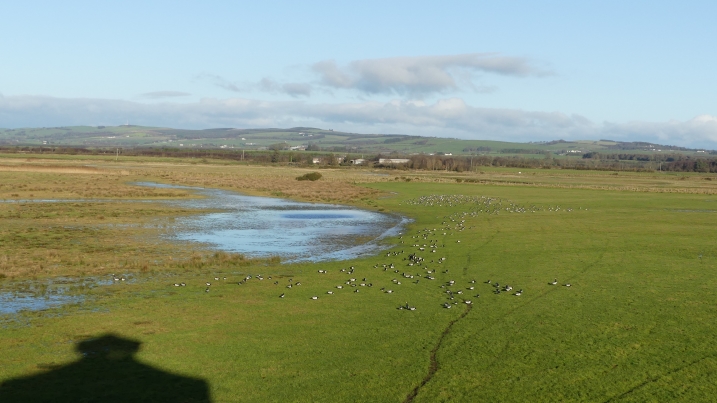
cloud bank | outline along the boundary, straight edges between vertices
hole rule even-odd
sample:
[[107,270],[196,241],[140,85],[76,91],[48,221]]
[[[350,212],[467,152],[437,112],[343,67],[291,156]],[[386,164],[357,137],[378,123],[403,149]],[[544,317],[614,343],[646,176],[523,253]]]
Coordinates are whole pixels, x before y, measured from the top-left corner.
[[191,94],[189,93],[177,91],[157,91],[151,92],[141,94],[136,98],[142,99],[146,99],[150,100],[157,99],[171,98],[180,97],[191,96]]
[[551,112],[524,111],[515,109],[481,108],[470,106],[458,98],[447,98],[431,103],[416,101],[395,100],[390,102],[310,103],[300,100],[272,102],[241,98],[218,99],[206,98],[197,102],[179,103],[168,102],[144,103],[121,100],[78,98],[59,98],[40,96],[6,96],[0,99],[0,127],[46,127],[70,125],[117,125],[129,120],[131,124],[180,128],[234,127],[241,128],[272,127],[286,127],[306,125],[358,132],[390,133],[512,141],[526,141],[564,139],[594,139],[607,138],[626,141],[648,141],[694,147],[717,148],[717,116],[701,115],[687,121],[611,123],[597,124],[579,115]]
[[346,90],[365,95],[397,95],[412,98],[422,98],[428,95],[467,90],[482,93],[492,93],[498,88],[492,85],[475,85],[474,78],[487,74],[492,74],[515,77],[544,76],[553,73],[535,67],[531,61],[525,58],[504,56],[496,53],[472,53],[456,55],[405,57],[355,60],[342,67],[332,60],[325,60],[313,64],[310,69],[314,79],[302,82],[290,82],[284,83],[265,77],[258,82],[235,82],[214,74],[205,73],[197,76],[198,80],[207,81],[220,88],[235,93],[256,91],[287,95],[295,97],[308,97],[317,89],[328,91],[337,90]]
[[518,77],[546,75],[550,73],[536,68],[525,58],[503,56],[494,53],[473,53],[457,55],[410,57],[400,57],[351,61],[347,66],[339,67],[334,61],[328,60],[319,62],[313,65],[313,70],[319,75],[321,83],[328,87],[339,89],[353,89],[369,94],[393,94],[419,96],[434,93],[443,93],[457,90],[461,87],[472,86],[471,80],[476,74],[487,73]]

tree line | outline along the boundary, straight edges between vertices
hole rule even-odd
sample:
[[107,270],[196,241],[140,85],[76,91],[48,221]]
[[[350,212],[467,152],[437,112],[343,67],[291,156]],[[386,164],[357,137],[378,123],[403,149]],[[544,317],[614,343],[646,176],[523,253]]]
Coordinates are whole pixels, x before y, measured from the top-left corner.
[[[679,154],[664,154],[586,153],[580,158],[555,158],[548,154],[541,158],[530,158],[519,155],[509,156],[480,155],[474,156],[452,156],[423,154],[406,156],[394,155],[383,155],[365,156],[365,166],[399,170],[437,170],[461,172],[479,170],[480,167],[502,167],[546,169],[608,170],[613,171],[659,171],[717,173],[717,156],[710,154],[698,157]],[[257,164],[286,164],[310,166],[342,166],[351,165],[351,160],[361,157],[361,155],[338,152],[318,151],[253,150],[221,149],[140,148],[97,148],[54,146],[0,146],[0,152],[6,153],[86,155],[96,155],[146,157],[158,157],[229,160]],[[397,164],[379,164],[380,158],[406,158],[409,162]]]

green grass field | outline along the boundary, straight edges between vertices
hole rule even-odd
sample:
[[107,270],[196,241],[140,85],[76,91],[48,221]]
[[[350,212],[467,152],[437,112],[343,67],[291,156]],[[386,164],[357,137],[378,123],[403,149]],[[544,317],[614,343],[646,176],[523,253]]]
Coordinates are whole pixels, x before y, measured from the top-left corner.
[[[130,390],[167,390],[172,385],[139,380],[129,386],[121,377],[139,370],[122,354],[102,360],[79,356],[73,351],[81,341],[109,334],[143,343],[134,360],[163,371],[205,381],[213,402],[324,401],[426,402],[535,401],[643,402],[712,401],[717,394],[717,336],[712,323],[717,315],[717,247],[713,241],[717,216],[717,196],[710,181],[642,175],[575,172],[549,173],[526,181],[513,170],[493,170],[475,178],[490,178],[495,184],[456,182],[450,174],[435,173],[435,182],[421,175],[418,181],[393,180],[355,185],[373,192],[353,203],[409,216],[415,220],[401,237],[388,240],[392,246],[378,256],[352,261],[292,264],[257,262],[246,265],[224,264],[220,258],[198,265],[133,268],[143,281],[92,288],[86,303],[5,318],[0,329],[0,381],[35,376],[43,387],[30,391],[51,401],[62,401],[56,391],[97,369],[89,382],[92,394],[115,390],[115,381]],[[0,401],[23,398],[16,385],[32,385],[32,379],[0,387]],[[96,205],[85,217],[73,209],[73,218],[90,228],[99,212]],[[15,239],[6,237],[0,247],[0,255],[12,257]],[[181,182],[180,176],[164,177],[145,166],[146,178]],[[323,187],[337,184],[342,173],[326,173]],[[121,230],[98,236],[98,242],[124,236]],[[19,218],[5,214],[0,219],[22,226]],[[424,258],[422,264],[409,265],[409,254]],[[496,282],[514,289],[494,294]],[[114,220],[142,220],[118,213]],[[188,214],[169,210],[146,214]],[[196,175],[218,176],[207,168]],[[407,302],[417,310],[396,309]],[[0,287],[12,287],[12,281],[6,278]],[[238,177],[244,167],[230,167]],[[174,282],[186,282],[187,287],[173,287]],[[86,366],[68,366],[78,360]],[[214,283],[206,293],[205,281]],[[238,286],[248,274],[254,277]]]

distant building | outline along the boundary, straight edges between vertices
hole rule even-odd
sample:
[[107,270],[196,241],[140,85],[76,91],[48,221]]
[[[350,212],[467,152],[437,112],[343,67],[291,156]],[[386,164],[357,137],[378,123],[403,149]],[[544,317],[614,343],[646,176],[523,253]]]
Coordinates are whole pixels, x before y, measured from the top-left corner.
[[312,161],[313,164],[317,164],[321,163],[321,158],[313,158]]
[[360,165],[365,163],[365,159],[354,159],[349,161],[350,163],[356,165]]
[[380,163],[378,164],[404,164],[410,162],[410,159],[396,158],[389,159],[385,158],[380,158],[378,162]]

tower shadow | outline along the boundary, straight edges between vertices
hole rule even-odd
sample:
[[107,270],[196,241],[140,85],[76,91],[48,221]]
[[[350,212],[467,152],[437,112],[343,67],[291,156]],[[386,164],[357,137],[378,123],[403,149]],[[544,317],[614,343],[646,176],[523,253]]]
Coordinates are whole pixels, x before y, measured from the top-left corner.
[[82,356],[78,361],[55,368],[48,372],[36,375],[7,380],[0,384],[0,402],[6,403],[15,402],[164,402],[211,403],[208,385],[205,380],[173,374],[136,361],[134,355],[139,349],[141,342],[109,334],[81,342],[75,348]]

